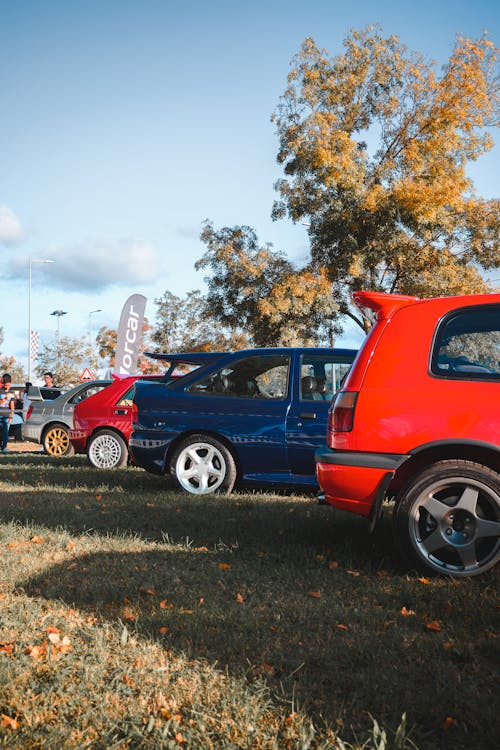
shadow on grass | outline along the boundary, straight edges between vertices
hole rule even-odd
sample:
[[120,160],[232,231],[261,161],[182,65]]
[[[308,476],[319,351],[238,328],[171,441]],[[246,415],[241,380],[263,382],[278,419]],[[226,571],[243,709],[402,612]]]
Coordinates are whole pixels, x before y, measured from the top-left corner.
[[[488,654],[466,646],[449,652],[442,646],[449,634],[436,637],[426,632],[421,618],[400,618],[401,603],[413,606],[415,581],[402,579],[397,583],[368,571],[331,570],[302,549],[295,556],[289,544],[278,550],[270,535],[264,540],[253,538],[236,550],[187,549],[174,551],[157,550],[131,553],[99,552],[75,558],[70,564],[56,565],[24,583],[24,592],[31,596],[61,600],[138,632],[194,659],[203,658],[231,674],[252,679],[262,676],[292,709],[298,705],[318,721],[335,722],[339,719],[368,727],[368,713],[395,728],[404,711],[418,726],[419,747],[494,747],[495,715],[493,645]],[[443,596],[438,592],[426,602],[431,615],[442,612],[450,593],[447,589]],[[440,738],[443,722],[447,716],[460,717],[455,730]],[[473,610],[460,613],[471,628],[482,626]],[[314,544],[314,528],[304,529],[309,545]],[[221,515],[214,523],[224,523]],[[319,549],[324,538],[316,540]]]
[[[4,492],[0,506],[2,519],[65,529],[77,536],[92,529],[96,536],[95,553],[74,555],[19,584],[27,595],[61,601],[117,623],[192,658],[203,658],[236,676],[264,677],[291,709],[301,706],[316,720],[370,725],[369,713],[388,726],[397,727],[404,710],[418,727],[416,738],[420,747],[475,748],[495,747],[494,644],[480,638],[490,625],[491,614],[482,604],[482,583],[442,581],[430,587],[396,571],[389,532],[385,526],[377,539],[369,539],[364,522],[304,499],[282,496],[237,494],[231,498],[193,498],[165,492],[165,480],[136,471],[91,472],[89,481],[80,461],[71,459],[62,467],[41,461],[39,466],[25,466],[24,481],[41,486]],[[428,632],[424,623],[452,611],[444,632]],[[110,551],[104,535],[123,534],[121,551]],[[168,541],[136,551],[142,540]],[[452,730],[443,731],[443,721],[450,716],[457,720]],[[416,615],[401,617],[402,607]]]

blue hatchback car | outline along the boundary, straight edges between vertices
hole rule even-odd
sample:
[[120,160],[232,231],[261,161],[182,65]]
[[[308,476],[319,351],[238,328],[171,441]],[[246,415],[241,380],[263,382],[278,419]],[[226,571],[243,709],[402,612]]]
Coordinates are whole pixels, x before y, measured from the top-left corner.
[[[229,493],[237,482],[263,485],[312,487],[316,485],[314,451],[325,443],[328,409],[333,395],[355,358],[356,350],[329,348],[264,348],[225,353],[168,355],[149,355],[169,361],[169,368],[163,381],[136,381],[133,410],[133,430],[129,443],[130,454],[134,464],[156,474],[171,474],[180,488],[195,495],[217,492]],[[181,377],[172,378],[175,366],[191,370]]]

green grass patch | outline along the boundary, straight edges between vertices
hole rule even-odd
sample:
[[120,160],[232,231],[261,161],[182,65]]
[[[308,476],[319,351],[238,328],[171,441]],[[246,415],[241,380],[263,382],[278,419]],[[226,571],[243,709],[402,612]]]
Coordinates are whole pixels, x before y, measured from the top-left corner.
[[90,469],[83,457],[56,460],[40,454],[9,454],[0,463],[0,748],[310,748],[419,748],[466,749],[495,748],[496,744],[497,571],[481,578],[461,581],[421,577],[398,566],[388,527],[371,539],[362,520],[319,505],[311,497],[243,492],[227,497],[192,498],[175,492],[166,480],[132,468],[103,472]]

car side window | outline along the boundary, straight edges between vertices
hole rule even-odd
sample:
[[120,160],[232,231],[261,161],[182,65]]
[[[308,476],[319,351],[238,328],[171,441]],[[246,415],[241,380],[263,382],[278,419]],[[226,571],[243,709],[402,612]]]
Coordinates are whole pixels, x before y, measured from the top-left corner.
[[88,388],[81,391],[73,397],[70,401],[70,403],[75,404],[79,403],[85,400],[89,397],[99,392],[105,385],[97,385],[95,386],[91,386]]
[[255,355],[238,360],[192,384],[188,389],[190,394],[230,397],[237,398],[255,398],[281,400],[287,398],[289,378],[290,360],[289,355]]
[[435,374],[449,378],[468,379],[500,379],[500,306],[486,306],[463,309],[448,316],[441,324],[436,334],[430,370]]
[[329,355],[316,355],[304,354],[301,358],[300,393],[300,400],[330,401],[334,394],[338,390],[343,379],[349,370],[352,363],[348,358]]
[[116,405],[119,406],[125,406],[127,407],[132,406],[135,388],[134,384],[121,398]]

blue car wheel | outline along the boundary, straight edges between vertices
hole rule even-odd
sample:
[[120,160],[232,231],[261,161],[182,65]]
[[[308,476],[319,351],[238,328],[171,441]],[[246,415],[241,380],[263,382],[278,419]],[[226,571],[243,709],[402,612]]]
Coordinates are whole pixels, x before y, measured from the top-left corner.
[[173,454],[170,466],[171,473],[179,487],[183,490],[194,495],[201,495],[211,493],[230,493],[234,486],[237,475],[235,461],[229,450],[219,441],[207,435],[197,434],[185,439],[177,448]]

